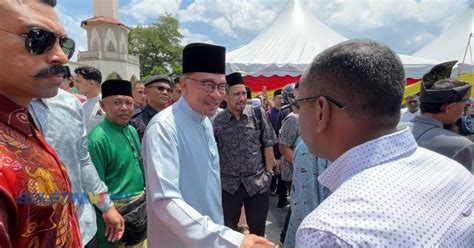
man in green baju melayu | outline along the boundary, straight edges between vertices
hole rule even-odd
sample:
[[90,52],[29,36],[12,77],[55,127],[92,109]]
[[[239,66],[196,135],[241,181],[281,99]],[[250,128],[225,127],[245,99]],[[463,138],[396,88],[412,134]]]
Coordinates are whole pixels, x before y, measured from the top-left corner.
[[[139,161],[140,154],[140,143],[136,129],[128,124],[133,112],[134,105],[133,102],[131,82],[122,80],[107,80],[101,85],[102,99],[100,103],[101,108],[106,112],[106,118],[88,133],[88,146],[90,155],[93,162],[101,179],[108,187],[110,196],[118,208],[122,205],[134,200],[144,192],[144,182],[142,172]],[[99,239],[99,247],[115,247],[121,244],[119,242],[112,243],[107,241],[104,235],[98,235]],[[97,218],[98,233],[106,232],[104,223],[101,218]]]

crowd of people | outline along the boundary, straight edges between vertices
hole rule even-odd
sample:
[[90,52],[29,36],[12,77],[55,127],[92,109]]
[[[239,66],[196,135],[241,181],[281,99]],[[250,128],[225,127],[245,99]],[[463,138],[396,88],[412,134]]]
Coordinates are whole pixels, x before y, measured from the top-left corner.
[[[56,0],[0,1],[0,183],[0,247],[343,247],[474,247],[474,177],[473,154],[474,115],[470,84],[451,78],[452,61],[435,66],[421,79],[420,94],[406,97],[406,108],[402,109],[405,75],[400,59],[390,47],[371,40],[350,40],[333,46],[318,54],[304,72],[299,81],[274,91],[272,99],[253,100],[240,72],[225,75],[226,50],[223,46],[201,43],[190,43],[183,48],[182,74],[172,79],[167,75],[154,75],[141,82],[113,79],[103,81],[100,70],[90,66],[75,68],[74,73],[65,65],[75,51],[75,42],[67,36],[54,10]],[[279,240],[266,239],[266,223],[271,196],[278,198],[277,208],[289,206]]]

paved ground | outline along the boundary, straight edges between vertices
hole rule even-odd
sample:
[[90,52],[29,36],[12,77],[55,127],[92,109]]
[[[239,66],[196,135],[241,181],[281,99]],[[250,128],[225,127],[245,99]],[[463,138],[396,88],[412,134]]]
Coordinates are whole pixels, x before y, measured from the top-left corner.
[[270,240],[276,244],[279,244],[280,238],[280,234],[289,206],[290,205],[288,205],[283,208],[277,208],[278,197],[276,196],[270,196],[270,206],[268,215],[267,219],[266,230],[266,237]]

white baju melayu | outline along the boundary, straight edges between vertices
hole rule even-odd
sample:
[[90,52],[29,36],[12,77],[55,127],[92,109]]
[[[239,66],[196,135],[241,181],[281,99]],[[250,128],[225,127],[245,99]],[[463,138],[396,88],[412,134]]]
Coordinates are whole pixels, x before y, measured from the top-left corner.
[[147,237],[148,247],[239,247],[243,239],[243,235],[224,226],[221,198],[221,186],[218,151],[214,138],[212,125],[209,118],[194,111],[186,102],[182,96],[179,101],[153,117],[146,128],[142,146],[142,152],[145,163],[147,193],[148,233]]

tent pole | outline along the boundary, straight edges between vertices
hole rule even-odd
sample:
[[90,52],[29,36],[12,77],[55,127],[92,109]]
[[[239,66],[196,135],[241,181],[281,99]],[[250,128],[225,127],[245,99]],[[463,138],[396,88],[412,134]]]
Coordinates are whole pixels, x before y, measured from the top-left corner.
[[469,49],[470,45],[470,40],[472,36],[472,34],[471,32],[468,39],[468,43],[467,43],[465,52],[463,58],[463,60],[461,64],[460,69],[458,73],[458,77],[462,72],[463,66],[464,64],[468,49]]

